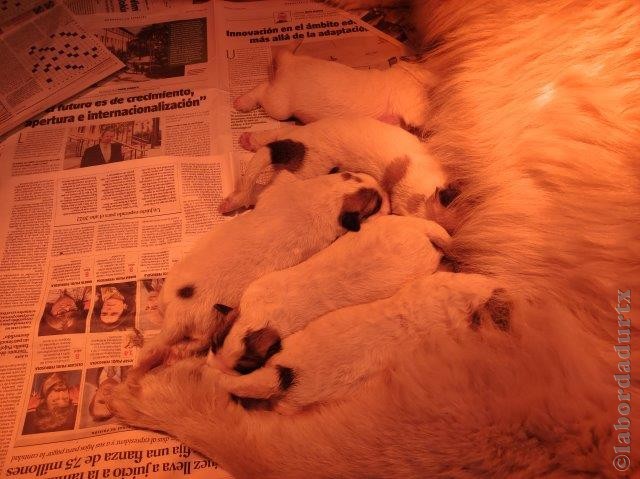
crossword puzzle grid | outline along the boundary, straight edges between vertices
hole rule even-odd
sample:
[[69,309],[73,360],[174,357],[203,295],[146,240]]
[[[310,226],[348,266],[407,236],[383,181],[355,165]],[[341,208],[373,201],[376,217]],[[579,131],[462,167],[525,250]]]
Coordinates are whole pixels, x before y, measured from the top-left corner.
[[0,18],[12,18],[15,16],[25,12],[37,5],[38,1],[30,0],[25,1],[21,0],[0,0]]
[[8,0],[0,0],[0,11],[4,12],[10,10],[8,9],[14,10],[18,10],[22,6],[22,2],[20,1],[12,0],[14,1]]
[[8,11],[12,12],[19,12],[25,8],[22,1],[17,0],[0,0],[0,11],[4,13]]
[[53,33],[49,36],[50,42],[44,46],[32,45],[27,52],[33,62],[31,72],[37,77],[39,81],[50,89],[56,88],[67,82],[74,77],[81,75],[84,70],[88,69],[102,61],[102,53],[88,33],[69,30]]

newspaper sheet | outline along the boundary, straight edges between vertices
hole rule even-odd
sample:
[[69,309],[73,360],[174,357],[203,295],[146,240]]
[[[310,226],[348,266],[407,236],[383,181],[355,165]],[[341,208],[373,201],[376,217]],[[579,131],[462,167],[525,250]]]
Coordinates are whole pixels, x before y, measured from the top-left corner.
[[259,111],[241,114],[230,108],[230,100],[269,77],[271,60],[280,47],[345,63],[361,68],[385,68],[407,50],[393,38],[380,34],[358,18],[314,2],[297,0],[201,4],[190,2],[169,12],[161,5],[174,6],[179,2],[137,2],[146,9],[133,13],[131,0],[123,13],[110,1],[85,2],[96,9],[82,13],[88,29],[127,66],[122,72],[74,99],[52,106],[41,115],[24,121],[23,128],[0,143],[0,399],[3,405],[0,415],[0,476],[21,478],[204,477],[213,479],[231,477],[219,467],[173,439],[151,432],[132,430],[117,423],[105,403],[105,395],[128,375],[143,339],[153,336],[162,324],[155,302],[169,268],[184,256],[201,235],[226,219],[217,213],[218,204],[233,188],[248,154],[240,151],[235,140],[242,130],[278,126]]
[[[0,57],[4,63],[0,73],[0,135],[6,133],[30,117],[61,101],[83,90],[107,76],[121,69],[124,65],[100,42],[83,27],[65,6],[47,2],[27,11],[27,18],[15,19],[9,23],[0,24],[3,31],[0,37]],[[2,2],[14,7],[13,15],[22,13],[22,1]],[[3,12],[3,19],[12,20],[7,12]],[[24,2],[31,8],[33,2]]]
[[0,262],[0,326],[3,332],[0,348],[3,405],[1,455],[12,445],[3,468],[7,477],[86,477],[122,477],[179,470],[183,475],[201,468],[211,476],[216,466],[172,440],[151,433],[131,432],[116,423],[104,400],[111,389],[125,378],[145,337],[155,334],[162,323],[155,302],[168,269],[186,253],[197,237],[223,220],[215,208],[232,183],[228,156],[174,157],[161,156],[10,177],[3,185],[0,219],[4,241]]
[[170,9],[184,11],[189,9],[189,5],[195,5],[208,2],[209,0],[194,1],[192,0],[65,0],[65,4],[75,13],[79,15],[90,15],[92,19],[103,21],[117,20],[127,16],[132,16],[143,15],[153,13],[165,12]]

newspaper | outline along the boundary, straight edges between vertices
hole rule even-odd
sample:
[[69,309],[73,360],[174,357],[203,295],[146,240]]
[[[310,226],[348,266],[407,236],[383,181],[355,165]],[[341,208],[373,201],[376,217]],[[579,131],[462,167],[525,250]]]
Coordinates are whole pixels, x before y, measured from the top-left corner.
[[183,12],[189,9],[190,5],[196,5],[205,3],[209,0],[198,1],[188,0],[65,0],[65,4],[75,13],[79,15],[90,15],[94,20],[105,21],[117,20],[130,15],[135,15],[164,12],[170,9],[176,10],[178,9]]
[[38,4],[14,0],[0,2],[2,13],[0,20],[0,56],[4,64],[0,72],[0,135],[6,133],[30,117],[61,101],[83,90],[107,76],[121,69],[124,65],[87,31],[64,6],[49,2]]
[[231,100],[269,77],[273,56],[280,47],[311,55],[338,60],[360,68],[385,68],[407,51],[399,42],[370,28],[358,18],[314,2],[301,1],[185,3],[182,9],[147,8],[138,14],[131,10],[115,12],[112,2],[94,2],[97,10],[84,12],[87,28],[127,66],[120,74],[68,101],[53,106],[40,116],[26,120],[20,130],[0,143],[0,401],[0,463],[3,477],[28,478],[195,477],[230,478],[218,465],[173,439],[157,433],[130,429],[117,423],[104,401],[113,387],[126,378],[143,342],[158,332],[162,321],[155,301],[169,269],[186,254],[202,234],[229,218],[217,214],[218,203],[233,190],[247,155],[239,149],[235,139],[240,131],[278,126],[260,111],[241,114],[229,107]]

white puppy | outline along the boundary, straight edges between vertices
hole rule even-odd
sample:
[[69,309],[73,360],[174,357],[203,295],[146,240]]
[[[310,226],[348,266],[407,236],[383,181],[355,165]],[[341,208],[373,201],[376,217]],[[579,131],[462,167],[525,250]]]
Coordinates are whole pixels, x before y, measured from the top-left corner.
[[455,330],[464,335],[466,330],[471,334],[483,325],[484,334],[491,334],[486,328],[508,332],[511,309],[510,302],[494,280],[481,275],[436,272],[408,284],[390,298],[340,309],[329,313],[312,322],[303,330],[282,341],[282,351],[271,357],[265,367],[244,376],[220,374],[218,383],[236,397],[247,398],[276,399],[276,409],[283,413],[294,413],[310,405],[325,403],[349,397],[353,390],[361,387],[364,380],[391,367],[398,350],[419,344],[436,331],[449,335]]
[[451,189],[445,189],[445,176],[438,162],[433,159],[424,143],[413,135],[399,127],[366,117],[328,118],[303,126],[288,126],[277,129],[243,134],[240,139],[243,147],[257,152],[249,163],[235,192],[223,201],[219,207],[223,213],[254,204],[254,185],[261,173],[270,165],[288,170],[303,178],[344,170],[362,172],[373,176],[387,191],[390,197],[392,213],[424,217],[433,217],[434,208],[441,207],[441,197],[446,205],[453,198],[442,197]]
[[335,62],[328,62],[301,55],[294,55],[288,51],[281,51],[275,59],[273,78],[235,100],[234,107],[241,111],[249,111],[261,106],[273,118],[284,120],[293,116],[306,123],[329,117],[344,116],[366,116],[415,127],[424,125],[427,102],[424,86],[432,81],[430,74],[418,65],[405,62],[399,62],[387,70],[356,70]]
[[375,214],[386,214],[389,209],[387,196],[373,178],[362,174],[350,174],[348,178],[338,175],[326,175],[307,180],[300,180],[286,171],[263,193],[255,209],[215,228],[201,238],[190,253],[170,271],[159,297],[159,308],[165,318],[161,331],[142,352],[141,370],[150,368],[170,357],[192,353],[208,348],[213,334],[220,325],[221,319],[228,311],[228,306],[236,307],[245,288],[252,281],[267,273],[295,265],[326,247],[347,230],[358,231],[361,220]]
[[262,276],[248,286],[240,301],[239,314],[226,337],[219,337],[219,343],[225,342],[219,350],[220,344],[213,345],[216,355],[211,355],[211,362],[226,371],[234,370],[243,374],[250,372],[263,365],[268,358],[279,351],[282,339],[302,329],[310,322],[328,312],[351,305],[365,303],[391,296],[407,282],[434,271],[438,268],[442,254],[441,249],[449,242],[449,236],[443,228],[433,222],[417,218],[394,216],[383,216],[367,222],[359,233],[348,233],[320,252],[298,265]]

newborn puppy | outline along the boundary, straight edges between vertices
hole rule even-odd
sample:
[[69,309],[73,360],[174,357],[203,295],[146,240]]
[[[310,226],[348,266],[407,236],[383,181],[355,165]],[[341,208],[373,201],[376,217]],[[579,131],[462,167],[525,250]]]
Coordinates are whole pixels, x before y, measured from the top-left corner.
[[[349,233],[307,260],[293,267],[265,275],[250,284],[241,299],[238,316],[225,339],[221,336],[217,344],[212,344],[212,351],[218,354],[210,356],[210,361],[226,371],[235,370],[243,375],[263,365],[268,358],[279,351],[282,339],[302,329],[310,322],[328,312],[350,305],[365,303],[390,296],[408,282],[437,269],[442,256],[441,249],[449,242],[449,236],[443,228],[433,222],[417,218],[394,216],[383,216],[366,223],[358,234]],[[218,350],[223,339],[222,349]]]
[[285,120],[294,116],[306,124],[326,117],[347,116],[366,116],[415,127],[424,125],[427,106],[425,85],[432,82],[430,74],[417,64],[399,62],[387,70],[357,70],[335,62],[328,62],[301,55],[294,55],[288,51],[281,51],[275,59],[273,78],[235,100],[234,106],[238,111],[248,112],[262,105],[267,114],[278,120]]
[[392,213],[433,218],[434,209],[441,206],[439,193],[445,190],[445,176],[438,162],[432,158],[425,145],[418,138],[399,127],[366,117],[339,118],[328,118],[303,126],[291,126],[260,132],[245,132],[240,138],[241,144],[248,150],[256,151],[239,183],[236,191],[221,203],[220,208],[223,213],[242,207],[248,207],[254,203],[254,185],[263,170],[270,165],[290,171],[303,178],[344,170],[362,172],[373,176],[386,190],[390,197]]
[[376,214],[386,214],[389,209],[387,196],[373,178],[363,174],[350,174],[348,178],[340,175],[326,175],[302,181],[284,171],[262,194],[255,209],[218,226],[202,237],[189,254],[170,271],[159,296],[159,309],[164,317],[163,327],[158,335],[143,350],[138,371],[143,372],[167,360],[208,349],[212,336],[229,310],[227,306],[236,307],[247,285],[264,274],[295,265],[326,247],[346,231],[358,231],[362,220]]
[[[283,340],[281,352],[275,354],[263,368],[244,376],[220,374],[217,382],[237,398],[274,399],[276,409],[283,414],[295,413],[308,406],[344,399],[355,389],[361,388],[364,380],[391,367],[399,349],[413,347],[438,332],[459,337],[473,345],[480,335],[500,334],[509,330],[511,305],[503,290],[497,287],[495,280],[481,275],[437,272],[411,282],[389,298],[336,310],[313,321],[303,330]],[[433,348],[444,348],[446,344],[435,344]]]

